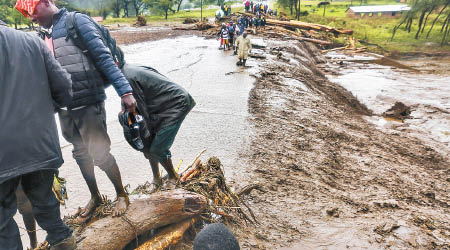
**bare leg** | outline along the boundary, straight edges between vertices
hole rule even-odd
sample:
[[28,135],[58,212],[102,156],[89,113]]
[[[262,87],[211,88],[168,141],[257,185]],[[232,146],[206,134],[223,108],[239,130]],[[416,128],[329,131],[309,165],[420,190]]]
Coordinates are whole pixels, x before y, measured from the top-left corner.
[[169,159],[163,162],[161,162],[161,164],[167,172],[168,174],[169,179],[176,180],[178,180],[178,175],[175,170],[171,159],[169,157]]
[[112,183],[113,184],[116,191],[117,197],[117,203],[113,211],[113,216],[120,216],[125,213],[128,207],[129,203],[129,199],[125,191],[122,183],[121,176],[119,169],[116,163],[114,163],[111,167],[106,169],[105,172]]
[[158,185],[161,185],[162,183],[162,179],[160,175],[159,168],[159,161],[158,161],[154,159],[150,159],[149,161],[152,169],[153,178],[153,182]]
[[176,182],[178,181],[179,177],[175,170],[171,159],[169,157],[169,159],[163,162],[161,162],[161,164],[165,169],[167,171],[169,180],[168,181],[166,187],[168,189],[172,189],[176,188]]
[[80,217],[85,217],[89,218],[89,217],[101,203],[102,201],[100,193],[97,186],[96,179],[94,171],[94,165],[92,164],[82,164],[81,166],[80,164],[80,169],[85,180],[88,186],[89,190],[91,194],[91,198],[88,203],[80,214]]

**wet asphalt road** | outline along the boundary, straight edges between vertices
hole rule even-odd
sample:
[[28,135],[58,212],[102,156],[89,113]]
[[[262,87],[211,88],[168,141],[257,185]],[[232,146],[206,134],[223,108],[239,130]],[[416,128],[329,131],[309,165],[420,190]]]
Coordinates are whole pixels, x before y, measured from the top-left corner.
[[[249,74],[252,69],[243,69],[236,66],[236,58],[231,51],[218,50],[219,45],[216,40],[207,40],[197,37],[179,37],[181,38],[135,44],[123,47],[127,62],[147,65],[153,67],[188,90],[195,100],[197,105],[186,118],[172,148],[173,161],[175,165],[183,159],[182,167],[188,165],[193,159],[204,147],[208,150],[201,159],[205,160],[210,156],[216,156],[220,158],[225,168],[226,175],[231,176],[239,174],[239,169],[244,165],[239,160],[239,153],[246,149],[249,144],[250,130],[247,121],[247,102],[253,79]],[[108,132],[112,141],[112,153],[116,158],[121,172],[124,185],[130,184],[132,190],[139,184],[152,180],[151,170],[148,162],[141,153],[132,149],[123,138],[122,129],[118,122],[117,115],[120,110],[120,99],[111,86],[107,91],[108,98],[106,102]],[[69,198],[67,207],[60,209],[63,215],[74,213],[79,206],[84,206],[90,197],[87,187],[75,161],[71,154],[72,146],[61,138],[62,149],[65,162],[60,171],[60,176],[66,178]],[[96,167],[96,176],[101,193],[112,199],[116,198],[115,193],[112,185],[102,171]],[[23,243],[25,248],[28,243],[25,231],[21,229]],[[41,242],[44,238],[46,233],[41,230],[37,232]],[[20,216],[16,214],[16,221],[21,222]],[[250,59],[248,65],[255,64]]]

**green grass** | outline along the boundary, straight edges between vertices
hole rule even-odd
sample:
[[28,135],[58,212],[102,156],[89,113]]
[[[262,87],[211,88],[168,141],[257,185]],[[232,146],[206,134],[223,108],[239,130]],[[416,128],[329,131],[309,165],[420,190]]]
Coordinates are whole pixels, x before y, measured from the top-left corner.
[[[450,51],[450,46],[447,44],[443,46],[439,46],[443,35],[440,32],[441,23],[437,22],[428,39],[425,37],[435,16],[430,15],[428,23],[423,33],[416,41],[415,36],[417,29],[417,20],[413,25],[410,33],[402,29],[398,29],[393,41],[391,41],[392,33],[394,27],[402,18],[396,18],[394,19],[381,17],[375,18],[369,18],[357,19],[346,17],[346,11],[351,1],[339,2],[333,2],[326,8],[325,17],[323,17],[323,8],[317,8],[318,1],[302,1],[301,11],[308,10],[309,16],[302,16],[299,20],[307,22],[318,23],[344,29],[350,29],[354,31],[354,38],[378,44],[390,52],[429,52]],[[368,5],[399,4],[394,1],[382,0],[380,1],[369,1]],[[375,46],[369,46],[372,51],[380,52],[380,50]],[[277,8],[287,14],[291,14],[288,9]],[[345,44],[343,37],[334,40]],[[359,2],[354,1],[354,6],[359,6]],[[313,5],[307,8],[306,5]],[[361,47],[367,45],[360,45]]]
[[[201,10],[195,10],[189,11],[181,10],[175,14],[169,13],[167,21],[165,18],[163,15],[157,15],[145,16],[147,22],[161,22],[168,21],[169,22],[182,21],[187,18],[193,18],[200,19],[201,15]],[[132,24],[136,22],[136,17],[130,17],[126,18],[109,18],[104,21],[103,24],[126,23]],[[215,17],[215,14],[218,8],[212,9],[203,9],[203,17],[206,18]],[[244,6],[239,8],[232,8],[232,12],[242,11],[244,10]]]

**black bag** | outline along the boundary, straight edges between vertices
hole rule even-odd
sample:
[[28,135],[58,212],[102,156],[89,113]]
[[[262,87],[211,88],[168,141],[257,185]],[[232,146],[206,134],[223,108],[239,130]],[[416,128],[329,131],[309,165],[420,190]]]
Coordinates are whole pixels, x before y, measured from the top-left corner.
[[118,115],[119,122],[123,129],[124,137],[131,147],[138,151],[144,152],[146,148],[148,149],[151,143],[151,135],[147,127],[145,122],[142,117],[139,121],[136,116],[130,113],[126,110],[125,112],[120,111]]
[[[105,27],[97,23],[96,21],[89,17],[92,22],[95,26],[99,33],[102,40],[104,44],[109,50],[112,58],[118,67],[122,68],[125,63],[124,59],[121,53],[119,53],[119,49],[114,38],[111,37],[109,30]],[[71,38],[77,47],[79,47],[85,54],[89,55],[88,50],[80,36],[78,27],[75,20],[75,15],[81,13],[77,12],[68,12],[66,19],[66,26],[68,34],[67,39]]]

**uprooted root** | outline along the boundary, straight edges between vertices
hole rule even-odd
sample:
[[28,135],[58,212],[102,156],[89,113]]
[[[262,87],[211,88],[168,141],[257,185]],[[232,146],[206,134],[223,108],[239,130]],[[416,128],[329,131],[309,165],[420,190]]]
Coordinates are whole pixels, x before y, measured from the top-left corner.
[[186,190],[194,192],[202,195],[208,199],[207,211],[202,215],[202,219],[208,222],[217,222],[221,221],[232,222],[258,223],[250,207],[237,195],[230,189],[226,182],[222,168],[222,164],[218,158],[212,157],[206,163],[200,164],[196,170],[192,172],[190,171],[186,174],[192,174],[189,176],[184,176],[180,179],[186,179],[185,183],[181,183],[181,187]]

